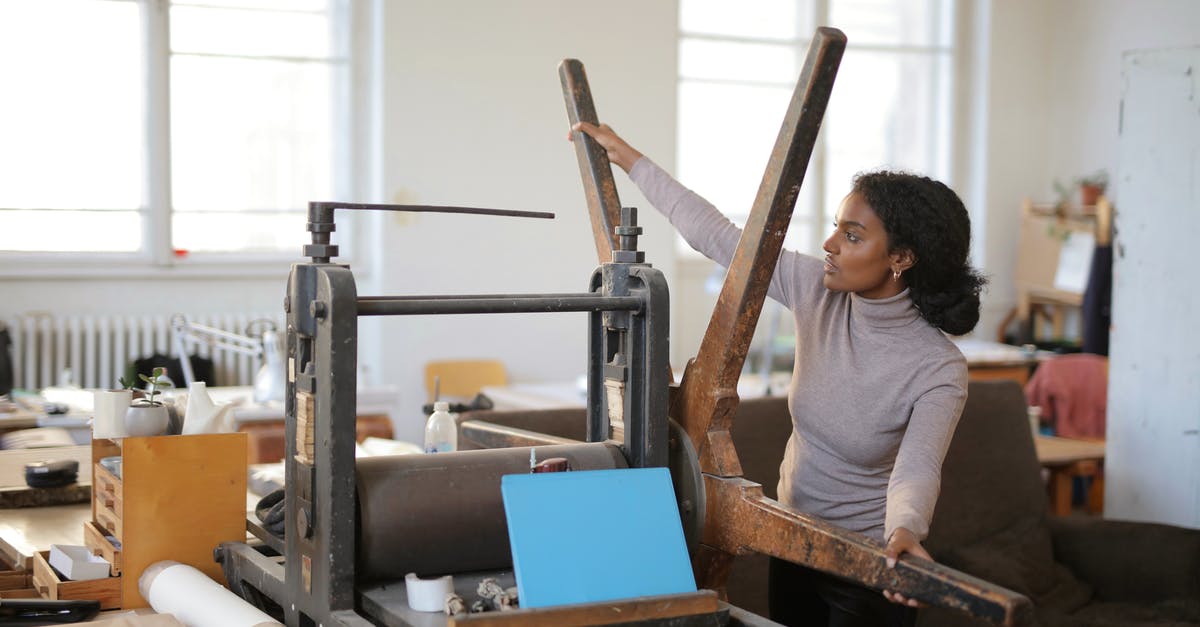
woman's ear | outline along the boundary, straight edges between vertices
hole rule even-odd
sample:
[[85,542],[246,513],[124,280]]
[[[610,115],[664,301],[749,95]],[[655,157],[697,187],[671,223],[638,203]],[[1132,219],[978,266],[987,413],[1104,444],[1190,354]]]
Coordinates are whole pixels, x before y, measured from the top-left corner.
[[894,252],[890,253],[891,261],[891,266],[894,272],[903,273],[915,265],[917,261],[916,256],[911,249],[901,249]]

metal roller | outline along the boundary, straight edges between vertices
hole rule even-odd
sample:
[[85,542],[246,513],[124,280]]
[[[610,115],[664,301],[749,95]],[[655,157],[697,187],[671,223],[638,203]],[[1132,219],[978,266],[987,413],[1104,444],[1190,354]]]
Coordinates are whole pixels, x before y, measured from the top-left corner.
[[[356,462],[358,509],[358,576],[364,580],[401,580],[411,571],[423,576],[511,568],[512,560],[500,485],[502,475],[529,473],[530,447],[464,451],[452,453],[363,458]],[[590,443],[536,447],[536,458],[565,457],[573,470],[597,470],[629,467],[620,449],[612,443]]]

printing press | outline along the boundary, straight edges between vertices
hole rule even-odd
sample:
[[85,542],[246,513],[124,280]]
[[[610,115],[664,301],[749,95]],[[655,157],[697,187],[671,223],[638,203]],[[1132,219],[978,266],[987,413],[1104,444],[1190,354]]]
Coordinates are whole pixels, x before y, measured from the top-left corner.
[[[1026,597],[931,562],[908,558],[887,569],[881,544],[763,498],[760,486],[744,479],[728,432],[737,403],[736,385],[845,45],[841,31],[819,28],[701,348],[676,387],[671,384],[668,359],[668,289],[665,281],[637,249],[636,209],[620,208],[605,152],[589,140],[575,142],[601,264],[591,275],[588,292],[572,294],[441,296],[358,296],[351,269],[333,262],[338,247],[329,244],[336,210],[376,210],[469,213],[487,216],[548,217],[540,214],[481,209],[316,202],[309,204],[307,262],[294,265],[287,287],[286,534],[282,542],[248,522],[263,544],[225,543],[217,551],[231,589],[291,625],[565,625],[578,624],[713,625],[774,625],[720,601],[732,556],[758,551],[932,604],[960,609],[1000,625],[1029,624],[1033,611]],[[574,312],[589,312],[587,443],[494,425],[476,424],[499,448],[438,454],[355,459],[355,378],[359,316]],[[455,588],[465,599],[485,577],[513,586],[512,566],[499,477],[529,471],[530,446],[538,458],[565,457],[573,470],[668,467],[699,592],[596,603],[449,616],[411,611],[406,598],[404,575],[454,575]],[[582,65],[569,59],[559,68],[571,122],[596,119]],[[613,539],[603,536],[590,539],[598,551]]]

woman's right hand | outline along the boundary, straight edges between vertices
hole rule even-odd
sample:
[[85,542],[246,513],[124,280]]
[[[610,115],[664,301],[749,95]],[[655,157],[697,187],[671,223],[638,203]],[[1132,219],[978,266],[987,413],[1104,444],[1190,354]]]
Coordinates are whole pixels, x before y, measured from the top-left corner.
[[568,139],[574,141],[574,132],[582,132],[591,137],[604,148],[610,161],[620,167],[627,173],[631,170],[633,166],[643,155],[627,143],[606,124],[595,125],[585,122],[579,122],[571,127],[572,133],[568,134]]

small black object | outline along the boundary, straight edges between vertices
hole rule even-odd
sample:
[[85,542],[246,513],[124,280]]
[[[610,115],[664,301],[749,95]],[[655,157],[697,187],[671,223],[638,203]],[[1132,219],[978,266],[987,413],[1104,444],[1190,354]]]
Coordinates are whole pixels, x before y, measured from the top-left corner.
[[100,600],[53,600],[31,599],[2,599],[0,603],[0,624],[7,626],[26,626],[81,622],[92,618],[100,612]]
[[[461,413],[469,411],[482,410],[489,410],[494,408],[494,403],[489,397],[482,393],[478,393],[469,403],[453,402],[449,403],[448,411],[451,413]],[[434,403],[429,403],[422,406],[422,411],[426,416],[434,411]]]
[[54,402],[47,402],[43,404],[43,411],[49,415],[60,415],[67,414],[70,408],[66,403]]
[[285,490],[280,488],[265,496],[259,501],[255,508],[255,513],[263,524],[263,528],[274,536],[281,538],[285,538],[285,513],[286,509]]
[[32,462],[25,465],[25,481],[28,486],[34,488],[47,488],[67,486],[77,481],[79,463],[75,460],[61,460],[57,461],[44,461]]

